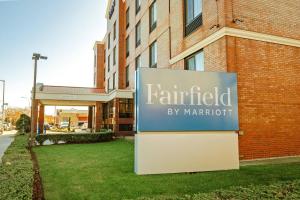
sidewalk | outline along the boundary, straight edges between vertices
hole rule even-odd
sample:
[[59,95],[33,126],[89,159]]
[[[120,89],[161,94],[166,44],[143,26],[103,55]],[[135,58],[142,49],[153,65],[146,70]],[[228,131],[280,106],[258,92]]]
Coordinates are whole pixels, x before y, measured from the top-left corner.
[[2,158],[2,157],[4,154],[4,153],[14,139],[14,137],[17,131],[5,131],[4,133],[0,135],[0,162]]

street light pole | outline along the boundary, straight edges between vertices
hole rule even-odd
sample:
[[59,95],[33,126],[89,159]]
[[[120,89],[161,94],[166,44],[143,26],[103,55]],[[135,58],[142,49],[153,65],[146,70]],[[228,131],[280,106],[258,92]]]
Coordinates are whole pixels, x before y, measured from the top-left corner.
[[5,80],[0,80],[3,84],[3,95],[2,110],[2,127],[1,131],[3,134],[4,130],[4,113],[5,99]]
[[34,130],[36,126],[35,122],[37,117],[34,112],[34,110],[36,107],[36,101],[35,103],[36,95],[36,86],[37,68],[37,62],[40,58],[41,59],[47,60],[47,57],[37,53],[33,53],[32,60],[34,60],[34,77],[32,93],[31,113],[31,145],[34,145],[35,137],[35,132]]

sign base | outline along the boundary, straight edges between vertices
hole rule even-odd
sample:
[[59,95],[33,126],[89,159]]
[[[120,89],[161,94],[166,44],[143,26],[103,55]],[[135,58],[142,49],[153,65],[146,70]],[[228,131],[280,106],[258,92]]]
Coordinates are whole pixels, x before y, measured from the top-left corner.
[[139,133],[135,135],[135,173],[139,175],[171,173],[192,172],[211,171],[222,170],[239,169],[238,137],[238,135],[233,131],[211,131],[207,132],[171,132]]

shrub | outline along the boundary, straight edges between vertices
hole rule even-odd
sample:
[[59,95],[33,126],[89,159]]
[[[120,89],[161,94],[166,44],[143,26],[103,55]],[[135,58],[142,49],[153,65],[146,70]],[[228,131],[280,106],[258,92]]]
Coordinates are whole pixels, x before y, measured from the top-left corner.
[[60,142],[71,144],[91,143],[104,142],[113,140],[112,139],[113,133],[111,132],[103,132],[99,133],[77,133],[57,134],[43,134],[36,136],[36,140],[41,146],[47,140],[55,144],[57,144]]
[[16,129],[20,131],[21,132],[29,133],[31,128],[31,118],[25,114],[21,114],[19,119],[17,120],[16,125]]
[[6,200],[13,199],[22,199],[26,200],[32,199],[33,175],[33,168],[29,151],[26,149],[27,141],[27,136],[22,136],[20,135],[15,137],[15,140],[7,150],[4,155],[2,159],[2,165],[0,165],[0,199]]

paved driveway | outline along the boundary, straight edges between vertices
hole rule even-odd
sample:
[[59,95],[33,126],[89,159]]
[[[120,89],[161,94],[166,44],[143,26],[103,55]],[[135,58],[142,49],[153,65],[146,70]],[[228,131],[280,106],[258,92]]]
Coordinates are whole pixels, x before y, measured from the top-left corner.
[[16,131],[8,131],[4,132],[4,133],[0,135],[0,159],[1,161],[3,154],[4,156],[4,153],[14,139],[14,138]]

